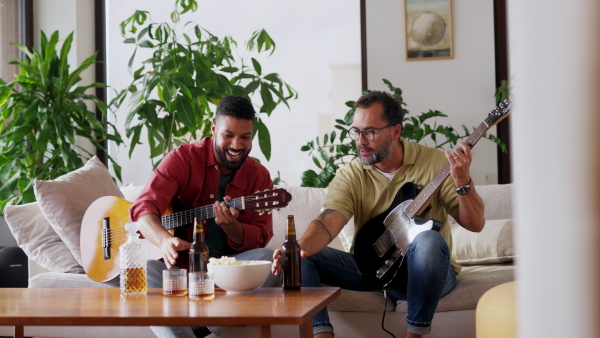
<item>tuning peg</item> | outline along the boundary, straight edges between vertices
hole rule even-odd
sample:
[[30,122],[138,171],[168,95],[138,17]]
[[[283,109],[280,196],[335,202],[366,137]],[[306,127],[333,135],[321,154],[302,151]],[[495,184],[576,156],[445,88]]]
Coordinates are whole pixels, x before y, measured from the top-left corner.
[[271,215],[272,214],[272,210],[269,210],[268,213],[268,215]]
[[256,190],[255,193],[259,193],[260,191],[261,190]]
[[259,216],[262,216],[264,213],[264,211],[260,211],[259,214]]

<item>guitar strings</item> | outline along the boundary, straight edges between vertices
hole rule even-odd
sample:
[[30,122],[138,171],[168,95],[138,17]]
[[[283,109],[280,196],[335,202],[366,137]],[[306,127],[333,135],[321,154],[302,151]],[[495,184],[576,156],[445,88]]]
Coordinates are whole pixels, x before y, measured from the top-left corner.
[[[213,205],[207,205],[201,207],[163,216],[161,218],[162,225],[168,230],[175,228],[182,225],[188,224],[193,222],[194,217],[199,217],[204,220],[214,218],[214,212]],[[279,202],[277,201],[255,202],[259,199],[263,199],[266,197],[254,196],[248,196],[232,199],[225,204],[230,207],[232,206],[239,210],[244,209],[249,209],[249,205],[255,205],[250,209],[266,211],[270,209],[269,206],[276,207]],[[114,243],[124,243],[127,237],[127,232],[125,231],[123,227],[112,228],[106,229],[107,237],[106,243],[110,245]],[[267,191],[267,197],[277,196],[278,193],[269,194]],[[101,234],[100,243],[104,242]]]
[[[407,214],[412,220],[419,210],[437,189],[441,184],[450,174],[450,164],[446,163],[435,176],[422,190],[415,198],[411,204],[406,209]],[[481,123],[466,140],[467,146],[474,147],[477,142],[485,133],[489,127],[485,123]]]

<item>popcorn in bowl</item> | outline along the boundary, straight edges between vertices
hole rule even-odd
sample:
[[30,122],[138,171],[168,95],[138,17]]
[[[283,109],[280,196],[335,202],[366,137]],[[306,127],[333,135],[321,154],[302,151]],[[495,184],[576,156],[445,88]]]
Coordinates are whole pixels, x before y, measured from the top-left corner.
[[218,265],[250,265],[251,261],[239,261],[234,257],[222,256],[221,258],[217,258],[211,257],[209,260],[209,264]]
[[252,292],[257,288],[264,284],[270,274],[271,262],[258,260],[254,261],[239,261],[234,257],[224,256],[220,258],[209,258],[208,271],[213,273],[214,281],[219,288],[223,289],[229,293],[245,293]]

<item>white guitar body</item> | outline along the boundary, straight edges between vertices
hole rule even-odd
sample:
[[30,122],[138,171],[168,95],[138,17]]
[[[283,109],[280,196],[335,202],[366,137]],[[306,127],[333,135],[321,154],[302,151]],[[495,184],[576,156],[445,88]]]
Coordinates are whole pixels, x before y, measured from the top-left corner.
[[381,258],[394,246],[397,247],[395,251],[376,272],[378,278],[383,277],[399,258],[403,260],[406,251],[416,236],[425,231],[433,229],[434,223],[432,220],[426,222],[422,224],[418,224],[406,214],[406,209],[414,200],[406,200],[393,209],[384,220],[384,224],[387,229],[374,244],[376,251]]

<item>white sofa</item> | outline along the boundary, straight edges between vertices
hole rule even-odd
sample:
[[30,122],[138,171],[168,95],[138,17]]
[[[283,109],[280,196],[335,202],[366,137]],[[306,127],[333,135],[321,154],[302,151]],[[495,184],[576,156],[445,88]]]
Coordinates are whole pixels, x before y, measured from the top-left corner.
[[[511,209],[511,185],[476,186],[486,205],[486,226],[482,234],[471,233],[453,224],[454,255],[463,265],[456,288],[448,295],[441,299],[433,321],[431,337],[475,337],[475,309],[479,298],[488,289],[514,279]],[[20,206],[18,210],[7,210],[7,221],[19,244],[31,258],[29,288],[75,287],[81,288],[118,286],[118,278],[108,283],[93,282],[75,266],[76,262],[62,263],[62,267],[56,267],[58,261],[65,259],[55,257],[53,262],[44,261],[44,251],[34,250],[27,240],[33,238],[20,228],[31,226],[21,219],[26,216],[35,220],[30,223],[42,223],[52,216],[35,210],[43,209],[46,196],[41,191],[37,202],[31,205]],[[390,337],[381,328],[384,300],[380,292],[361,292],[342,290],[342,295],[329,306],[331,320],[337,337]],[[310,221],[319,214],[326,197],[326,189],[295,187],[283,187],[294,197],[287,207],[273,213],[274,237],[267,247],[277,249],[283,242],[287,215],[291,214],[295,216],[297,232],[301,235]],[[31,327],[25,327],[25,336],[62,337],[151,337],[154,333],[147,327]],[[395,304],[388,299],[385,328],[399,337],[404,334],[407,309],[406,302],[400,301]],[[227,329],[221,337],[259,337],[256,328],[237,327]],[[353,236],[350,222],[341,235],[329,245],[344,250],[348,248]],[[273,337],[299,337],[298,328],[294,326],[273,326]],[[125,198],[132,201],[139,192],[140,187],[126,186],[121,188]],[[0,336],[12,335],[12,327],[0,327]],[[50,267],[51,272],[39,265]]]

